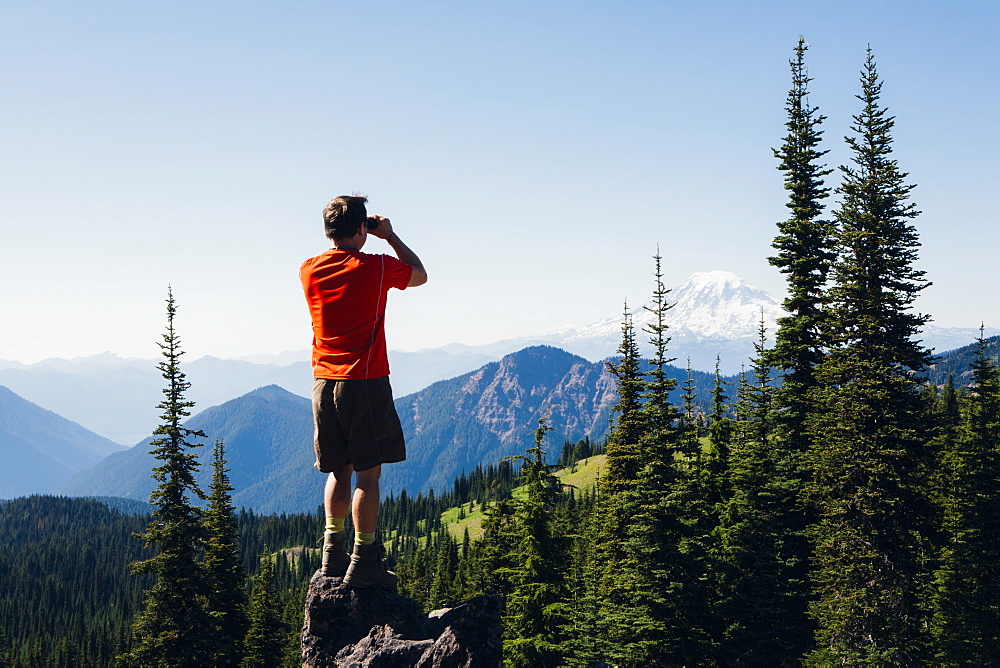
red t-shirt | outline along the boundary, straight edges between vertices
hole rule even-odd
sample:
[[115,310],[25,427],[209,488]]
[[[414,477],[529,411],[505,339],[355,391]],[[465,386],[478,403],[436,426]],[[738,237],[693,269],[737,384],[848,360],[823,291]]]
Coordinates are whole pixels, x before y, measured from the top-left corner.
[[300,267],[300,276],[311,316],[313,329],[313,348],[312,361],[314,377],[340,380],[378,378],[390,375],[384,329],[384,318],[387,293],[390,288],[406,289],[411,276],[412,267],[392,256],[368,254],[351,249],[332,249],[306,261]]

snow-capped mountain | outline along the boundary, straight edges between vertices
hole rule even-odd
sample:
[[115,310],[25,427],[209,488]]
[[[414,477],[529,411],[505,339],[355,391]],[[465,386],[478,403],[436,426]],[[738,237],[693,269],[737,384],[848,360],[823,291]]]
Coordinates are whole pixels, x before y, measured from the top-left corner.
[[780,304],[769,294],[732,273],[724,271],[698,272],[668,296],[668,301],[673,301],[674,305],[668,313],[668,322],[677,337],[692,337],[714,339],[736,339],[746,337],[756,338],[762,320],[767,331],[774,333],[777,319],[783,314]]
[[[693,369],[712,371],[718,356],[721,370],[726,374],[737,373],[753,353],[762,316],[769,337],[776,329],[776,320],[783,313],[779,304],[771,295],[730,272],[722,271],[697,272],[681,285],[670,290],[666,300],[673,305],[666,316],[671,339],[669,350],[681,367],[689,361]],[[615,354],[622,338],[622,315],[616,315],[589,325],[562,329],[536,336],[513,339],[482,347],[462,347],[468,352],[488,352],[498,357],[531,345],[553,345],[593,361],[602,360]],[[655,318],[645,304],[630,310],[641,354],[648,354],[651,350],[649,335],[643,331]]]
[[[674,304],[667,313],[667,324],[670,328],[670,337],[675,344],[684,341],[727,340],[750,338],[755,341],[762,317],[768,331],[773,332],[782,313],[781,307],[773,297],[729,271],[702,271],[694,275],[667,295],[667,302]],[[621,338],[622,317],[618,316],[583,327],[568,329],[550,334],[573,352],[572,347],[599,339],[611,338],[613,345],[609,354],[613,353]],[[655,319],[647,304],[632,310],[632,319],[641,347],[646,341],[640,332]]]

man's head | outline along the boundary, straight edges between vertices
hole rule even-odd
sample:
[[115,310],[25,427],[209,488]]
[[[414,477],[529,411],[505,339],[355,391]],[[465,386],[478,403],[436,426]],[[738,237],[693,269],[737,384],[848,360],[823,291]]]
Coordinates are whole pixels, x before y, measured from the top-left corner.
[[366,203],[368,199],[363,195],[354,195],[350,196],[339,196],[330,201],[323,212],[326,236],[333,241],[349,239],[358,234],[362,227],[366,225],[367,217]]

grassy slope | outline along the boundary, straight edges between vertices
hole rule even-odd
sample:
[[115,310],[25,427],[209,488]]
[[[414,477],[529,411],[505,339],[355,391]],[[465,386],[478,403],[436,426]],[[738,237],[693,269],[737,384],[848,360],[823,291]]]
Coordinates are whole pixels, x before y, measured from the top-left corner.
[[[462,506],[450,508],[442,513],[442,523],[448,526],[449,531],[456,539],[461,540],[467,528],[471,539],[476,540],[482,536],[482,523],[484,515],[482,506],[474,506],[470,503]],[[580,490],[592,488],[606,460],[606,455],[598,455],[578,462],[575,466],[558,470],[554,473],[564,485],[575,487]],[[524,493],[523,488],[515,488],[512,495],[516,498]],[[460,513],[464,509],[465,519],[459,519]]]

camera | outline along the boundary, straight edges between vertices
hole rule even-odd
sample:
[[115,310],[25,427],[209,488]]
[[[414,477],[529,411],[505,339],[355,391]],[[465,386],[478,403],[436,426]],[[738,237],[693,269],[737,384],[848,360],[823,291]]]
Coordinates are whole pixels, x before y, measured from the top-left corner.
[[366,222],[367,230],[371,231],[377,229],[379,225],[379,220],[374,216],[368,216]]

